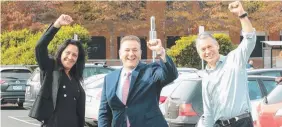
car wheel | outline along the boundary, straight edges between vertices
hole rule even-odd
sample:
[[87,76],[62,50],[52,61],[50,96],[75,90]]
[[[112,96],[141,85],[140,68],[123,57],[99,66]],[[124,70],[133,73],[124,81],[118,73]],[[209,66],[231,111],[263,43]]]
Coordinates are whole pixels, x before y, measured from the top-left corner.
[[22,109],[23,106],[23,102],[17,103],[19,108],[20,106]]

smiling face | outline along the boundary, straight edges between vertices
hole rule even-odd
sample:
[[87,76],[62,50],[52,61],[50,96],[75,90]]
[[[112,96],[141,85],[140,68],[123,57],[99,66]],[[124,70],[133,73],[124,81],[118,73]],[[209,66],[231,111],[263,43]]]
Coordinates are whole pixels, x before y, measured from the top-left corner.
[[141,59],[141,53],[142,55],[141,47],[140,43],[135,40],[126,40],[122,42],[120,48],[119,52],[119,56],[123,64],[123,66],[125,69],[129,69],[131,70],[135,68],[138,64]]
[[213,64],[212,65],[216,63],[220,56],[219,51],[219,46],[215,40],[212,40],[214,39],[207,37],[209,38],[206,38],[198,40],[197,45],[197,49],[199,56],[209,64]]
[[61,62],[65,70],[69,70],[73,67],[76,62],[78,58],[78,55],[79,51],[77,46],[75,45],[69,44],[64,50],[61,55]]

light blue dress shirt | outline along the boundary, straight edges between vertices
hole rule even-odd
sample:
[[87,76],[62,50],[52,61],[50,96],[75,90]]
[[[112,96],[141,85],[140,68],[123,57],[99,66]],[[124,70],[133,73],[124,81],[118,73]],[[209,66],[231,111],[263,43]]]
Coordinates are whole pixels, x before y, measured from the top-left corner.
[[256,39],[255,30],[250,33],[243,33],[243,37],[244,37],[242,41],[236,49],[232,51],[226,56],[221,55],[219,60],[216,64],[216,68],[212,70],[207,65],[205,70],[202,71],[202,97],[203,95],[204,121],[205,127],[213,127],[215,123],[218,119],[223,120],[229,119],[234,117],[251,111],[250,107],[250,101],[248,91],[247,79],[246,64],[254,48],[256,43]]

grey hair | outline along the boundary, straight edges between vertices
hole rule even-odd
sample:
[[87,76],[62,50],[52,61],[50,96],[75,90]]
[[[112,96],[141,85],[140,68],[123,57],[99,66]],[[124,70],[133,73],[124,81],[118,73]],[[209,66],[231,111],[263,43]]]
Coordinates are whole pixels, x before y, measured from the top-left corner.
[[[128,35],[128,36],[125,36],[121,39],[120,46],[124,42],[129,40],[133,40],[138,42],[140,44],[140,48],[141,48],[141,42],[140,39],[136,36],[135,35]],[[121,47],[121,46],[120,47]]]
[[198,34],[195,45],[197,50],[198,50],[199,42],[202,40],[208,39],[208,38],[212,39],[213,42],[218,45],[218,43],[214,37],[209,33],[208,32],[205,32]]

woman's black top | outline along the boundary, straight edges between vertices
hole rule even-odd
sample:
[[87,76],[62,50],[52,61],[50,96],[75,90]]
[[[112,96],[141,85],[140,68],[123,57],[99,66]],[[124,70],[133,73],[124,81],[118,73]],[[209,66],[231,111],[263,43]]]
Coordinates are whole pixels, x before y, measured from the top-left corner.
[[57,99],[57,104],[54,112],[50,119],[49,119],[47,123],[47,127],[79,127],[78,124],[77,105],[77,101],[79,98],[80,93],[79,86],[79,82],[73,78],[70,79],[65,73],[66,72],[62,72],[58,94]]

